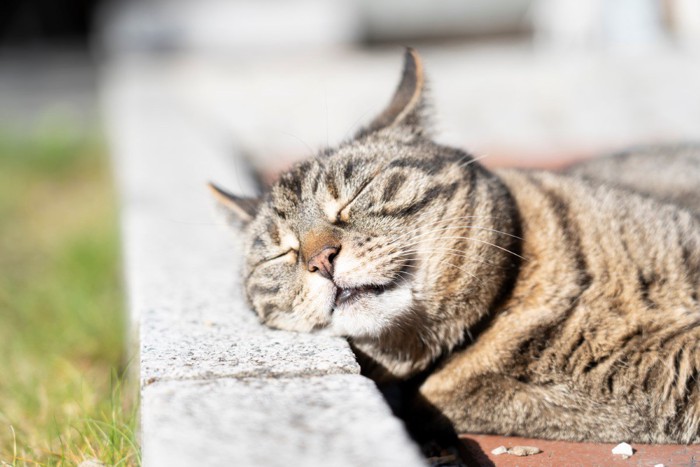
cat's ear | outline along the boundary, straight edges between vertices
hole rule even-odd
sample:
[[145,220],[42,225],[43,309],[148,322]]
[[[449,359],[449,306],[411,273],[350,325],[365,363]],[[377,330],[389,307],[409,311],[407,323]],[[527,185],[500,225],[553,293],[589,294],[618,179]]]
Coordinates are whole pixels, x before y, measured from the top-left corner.
[[426,114],[425,75],[422,61],[418,53],[413,48],[407,48],[404,55],[404,66],[401,80],[389,104],[365,129],[361,130],[360,135],[393,128],[401,130],[408,130],[411,134],[420,136],[429,132],[429,122]]
[[239,226],[247,224],[255,218],[260,200],[259,198],[251,198],[241,197],[234,195],[214,184],[210,182],[208,187],[218,204],[230,218],[233,223]]

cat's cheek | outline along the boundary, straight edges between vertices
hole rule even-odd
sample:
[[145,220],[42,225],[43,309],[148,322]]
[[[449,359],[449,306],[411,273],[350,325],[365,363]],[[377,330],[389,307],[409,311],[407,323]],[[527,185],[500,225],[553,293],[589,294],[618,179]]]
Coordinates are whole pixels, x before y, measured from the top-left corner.
[[336,308],[332,316],[331,327],[333,334],[351,337],[377,338],[384,332],[394,326],[399,318],[410,312],[413,304],[413,293],[409,286],[402,286],[375,296],[365,297],[349,305]]
[[353,252],[346,249],[346,251],[341,252],[336,259],[334,263],[334,281],[339,287],[348,288],[354,287],[363,284],[358,281],[358,276],[360,281],[365,281],[368,279],[357,273],[365,269],[365,262],[358,258]]
[[393,270],[399,267],[399,263],[393,263],[385,261],[377,261],[381,258],[387,255],[371,251],[367,254],[363,256],[352,250],[348,252],[341,252],[334,264],[334,281],[338,287],[345,288],[349,288],[358,287],[369,284],[381,285],[386,284],[392,281],[393,274]]
[[336,286],[330,281],[317,274],[306,274],[306,290],[308,290],[307,303],[304,304],[304,307],[309,308],[314,316],[313,320],[317,322],[324,320],[328,320],[334,304],[336,292]]

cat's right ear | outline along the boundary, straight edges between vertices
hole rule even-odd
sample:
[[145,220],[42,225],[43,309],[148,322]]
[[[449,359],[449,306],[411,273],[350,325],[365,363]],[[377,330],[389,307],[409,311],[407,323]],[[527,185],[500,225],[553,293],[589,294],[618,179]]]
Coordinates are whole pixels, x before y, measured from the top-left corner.
[[254,219],[260,202],[260,198],[248,198],[236,196],[214,184],[210,182],[208,186],[218,205],[221,207],[231,220],[231,223],[239,227],[247,224]]
[[406,129],[412,135],[422,136],[429,132],[429,123],[426,108],[425,74],[422,60],[417,51],[411,48],[407,48],[404,55],[404,62],[401,80],[388,106],[365,128],[360,131],[359,136],[382,130],[398,130],[405,134]]

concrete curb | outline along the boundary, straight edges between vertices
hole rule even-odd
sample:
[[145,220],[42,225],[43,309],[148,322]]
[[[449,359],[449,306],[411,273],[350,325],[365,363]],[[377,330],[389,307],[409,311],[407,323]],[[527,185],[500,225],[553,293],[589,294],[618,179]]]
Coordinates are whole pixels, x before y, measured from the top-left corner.
[[121,196],[124,261],[132,324],[140,328],[140,373],[142,392],[141,434],[144,466],[306,465],[343,466],[424,465],[418,450],[371,382],[362,376],[347,343],[341,339],[274,331],[262,327],[243,301],[239,277],[240,253],[233,235],[216,222],[204,184],[211,178],[242,193],[250,192],[253,184],[236,168],[237,160],[230,146],[212,137],[206,126],[194,120],[172,83],[172,69],[126,57],[105,67],[101,87],[108,134]]

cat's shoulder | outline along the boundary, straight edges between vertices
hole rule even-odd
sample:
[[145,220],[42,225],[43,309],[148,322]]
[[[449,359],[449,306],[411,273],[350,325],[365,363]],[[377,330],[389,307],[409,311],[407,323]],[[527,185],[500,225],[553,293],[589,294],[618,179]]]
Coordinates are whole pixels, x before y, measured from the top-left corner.
[[679,198],[674,198],[674,192],[661,197],[654,193],[644,192],[622,184],[568,172],[522,169],[503,169],[495,172],[508,188],[519,209],[521,216],[530,219],[544,219],[548,212],[559,215],[565,212],[567,217],[575,220],[582,225],[594,222],[604,225],[621,222],[644,229],[659,231],[671,229],[675,226],[685,232],[700,235],[700,205],[687,205],[678,200],[684,193],[678,192]]
[[643,147],[585,161],[574,165],[562,171],[552,171],[524,169],[502,169],[495,171],[511,190],[516,198],[532,196],[533,192],[544,190],[557,193],[577,204],[595,203],[599,207],[614,210],[631,206],[637,208],[650,204],[672,205],[700,216],[700,190],[697,182],[700,178],[700,144],[684,144]]

